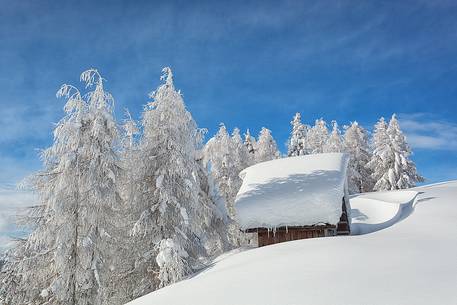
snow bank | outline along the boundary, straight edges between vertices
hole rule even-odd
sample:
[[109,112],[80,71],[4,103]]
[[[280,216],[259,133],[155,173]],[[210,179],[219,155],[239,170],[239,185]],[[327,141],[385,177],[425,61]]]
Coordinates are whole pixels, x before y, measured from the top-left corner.
[[367,234],[381,230],[393,225],[412,214],[413,204],[418,192],[410,190],[405,191],[401,191],[377,192],[360,194],[351,199],[351,215],[352,219],[351,228],[351,234],[354,235]]
[[346,179],[347,155],[339,153],[328,153],[285,158],[259,163],[244,170],[239,174],[244,180],[236,198],[235,205],[237,213],[237,221],[243,229],[264,227],[271,228],[286,226],[294,226],[313,225],[319,223],[337,224],[342,212],[342,201]]
[[[374,195],[377,199],[369,198],[354,201],[353,207],[365,213],[367,224],[389,220],[401,206],[411,206],[411,212],[398,219],[395,224],[371,234],[352,236],[321,238],[293,241],[227,255],[195,276],[159,290],[129,303],[133,305],[279,305],[366,305],[404,305],[457,304],[456,284],[457,280],[457,230],[455,222],[457,218],[457,181],[445,184],[415,188],[419,193],[415,199],[408,201],[414,193],[389,192]],[[353,222],[364,223],[361,217],[353,213]],[[381,208],[371,208],[382,204]]]

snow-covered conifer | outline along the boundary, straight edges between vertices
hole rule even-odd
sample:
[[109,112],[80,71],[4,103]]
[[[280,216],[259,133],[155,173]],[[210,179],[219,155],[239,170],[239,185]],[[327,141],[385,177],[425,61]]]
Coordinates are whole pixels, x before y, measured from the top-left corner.
[[233,179],[233,172],[236,171],[235,166],[235,157],[232,150],[233,149],[232,140],[226,129],[225,125],[221,123],[218,131],[214,137],[209,140],[205,147],[204,158],[204,163],[210,165],[210,171],[212,178],[215,183],[220,194],[224,199],[226,203],[226,208],[229,215],[233,219],[234,211],[234,205],[233,207],[234,197],[232,201],[231,179]]
[[234,204],[236,195],[242,183],[239,173],[251,164],[250,155],[246,147],[243,143],[240,134],[239,129],[235,128],[231,137],[228,134],[225,125],[221,124],[219,130],[215,136],[209,140],[205,147],[205,164],[209,164],[210,172],[219,193],[224,200],[229,219],[228,230],[229,228],[229,237],[233,244],[240,245],[243,239],[242,235],[239,228],[234,221],[235,217],[235,209]]
[[119,174],[116,155],[113,148],[117,135],[117,129],[113,116],[113,97],[103,89],[103,79],[95,68],[81,74],[81,80],[85,82],[87,87],[95,89],[84,96],[73,86],[63,85],[56,96],[68,98],[64,108],[66,115],[57,125],[54,131],[54,144],[42,153],[44,169],[30,178],[31,185],[39,196],[40,205],[32,209],[29,219],[34,229],[30,235],[9,252],[8,261],[2,272],[2,283],[0,294],[0,304],[110,304],[108,289],[112,274],[110,267],[116,246],[121,241],[116,238],[116,229],[112,216],[119,202],[116,187],[116,180]]
[[341,133],[338,127],[338,125],[336,121],[332,121],[332,131],[330,135],[324,145],[323,150],[324,153],[333,153],[331,152],[338,153],[343,152],[343,145],[341,135]]
[[251,131],[250,133],[249,128],[244,135],[244,144],[246,147],[248,151],[251,155],[254,155],[255,153],[256,140],[255,139],[252,135],[251,137]]
[[251,136],[250,131],[251,130],[247,129],[245,134],[244,135],[244,141],[243,143],[248,153],[246,161],[249,166],[255,164],[255,148],[257,144],[256,141],[255,137]]
[[394,113],[388,126],[382,117],[376,125],[373,138],[374,150],[372,158],[367,166],[373,170],[373,177],[375,180],[374,190],[389,190],[402,189],[414,186],[416,182],[423,181],[423,178],[417,173],[415,165],[410,159],[411,151],[404,136],[401,131],[395,114]]
[[137,124],[132,118],[129,111],[125,109],[125,115],[126,117],[122,126],[125,135],[124,140],[124,147],[131,149],[133,148],[135,138],[139,133],[139,129]]
[[188,274],[192,270],[190,270],[187,262],[188,254],[182,247],[181,245],[176,243],[170,238],[161,240],[157,247],[158,247],[158,253],[156,257],[156,261],[160,271],[159,272],[158,278],[160,281],[160,287],[163,287],[174,282],[178,281]]
[[317,153],[322,153],[326,142],[328,137],[328,131],[327,126],[325,121],[322,118],[315,121],[315,125],[311,128],[307,134],[306,145],[308,148],[310,153],[314,154]]
[[371,172],[365,165],[371,160],[371,148],[370,150],[368,135],[365,129],[356,122],[353,122],[346,130],[344,136],[344,150],[350,155],[350,159],[348,167],[348,185],[350,193],[355,193],[368,192],[372,191],[373,185],[373,181],[371,176]]
[[256,163],[267,161],[279,158],[279,152],[277,148],[277,145],[271,134],[270,130],[262,126],[256,145],[255,158]]
[[[143,135],[139,145],[138,162],[134,170],[136,179],[131,182],[136,184],[128,196],[138,216],[132,227],[131,234],[135,240],[137,255],[133,273],[138,288],[136,294],[143,294],[181,278],[186,272],[199,268],[201,258],[221,251],[226,240],[223,218],[209,192],[209,186],[203,165],[197,160],[202,138],[201,133],[191,115],[186,109],[182,96],[174,87],[173,76],[170,68],[163,68],[163,82],[151,95],[153,101],[146,106],[143,115]],[[173,240],[174,249],[183,249],[188,256],[179,256],[179,272],[170,277],[170,266],[160,260],[162,244],[167,245],[169,240]]]
[[226,202],[227,212],[231,219],[234,219],[235,212],[234,203],[236,195],[241,185],[242,181],[239,174],[242,170],[250,165],[249,154],[247,148],[243,143],[240,134],[239,129],[235,128],[231,137],[228,133],[224,124],[221,124],[217,134],[209,140],[205,147],[204,160],[204,164],[210,164],[210,173],[220,193],[224,198]]
[[291,120],[292,129],[290,138],[288,142],[288,156],[296,156],[303,155],[307,154],[306,141],[307,131],[308,127],[301,122],[301,117],[300,113],[296,113],[292,121]]
[[389,173],[389,179],[396,190],[397,189],[403,189],[413,187],[419,182],[424,181],[424,178],[417,173],[416,165],[414,163],[409,157],[411,156],[412,152],[406,141],[406,139],[401,130],[395,113],[393,114],[388,127],[387,132],[391,141],[391,148],[394,155],[394,165],[392,169]]
[[239,177],[239,173],[244,169],[252,165],[252,163],[249,157],[249,153],[246,146],[244,144],[240,134],[240,130],[237,128],[235,128],[232,133],[231,140],[232,149],[234,157],[235,169],[236,176]]
[[388,157],[388,153],[390,149],[390,140],[387,131],[387,124],[382,116],[374,127],[372,143],[373,147],[373,154],[371,159],[367,166],[372,172],[372,177],[375,183],[373,190],[390,190],[391,186],[388,179],[389,164]]

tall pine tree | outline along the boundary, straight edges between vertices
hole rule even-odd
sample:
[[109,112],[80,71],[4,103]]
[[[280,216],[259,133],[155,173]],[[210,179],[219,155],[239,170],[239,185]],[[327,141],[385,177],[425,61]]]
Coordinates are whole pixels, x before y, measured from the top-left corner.
[[250,165],[249,153],[240,136],[239,129],[235,128],[230,138],[224,124],[221,124],[219,130],[215,136],[208,141],[205,148],[205,164],[208,164],[212,178],[220,195],[223,197],[229,218],[229,237],[233,244],[238,245],[244,243],[244,237],[235,221],[235,216],[236,212],[234,204],[235,198],[242,183],[239,173],[245,168]]
[[373,185],[373,180],[371,176],[371,170],[366,167],[367,164],[370,160],[372,155],[369,143],[368,135],[365,129],[356,122],[353,122],[346,130],[344,136],[344,148],[350,157],[348,168],[348,188],[351,193],[355,193],[368,192],[372,191]]
[[246,132],[244,135],[244,144],[249,154],[248,155],[248,159],[251,165],[255,163],[255,157],[254,159],[255,153],[256,141],[254,137],[251,136],[250,131],[248,128]]
[[113,117],[113,97],[104,90],[103,79],[95,68],[81,74],[81,80],[85,82],[87,87],[95,89],[84,96],[73,86],[63,85],[56,95],[68,98],[64,108],[66,115],[57,125],[54,131],[54,144],[42,153],[44,169],[31,178],[31,184],[40,199],[40,205],[33,209],[29,219],[33,223],[34,230],[28,237],[10,252],[7,264],[2,273],[2,286],[0,296],[0,304],[109,304],[109,285],[112,274],[110,267],[115,257],[115,250],[119,242],[113,215],[119,204],[119,198],[116,188],[116,182],[119,172],[116,155],[113,148],[118,132]]
[[307,154],[308,152],[306,145],[306,140],[308,128],[301,121],[301,117],[300,113],[296,113],[292,121],[291,120],[292,129],[290,137],[288,143],[288,156],[298,156]]
[[324,150],[324,146],[327,140],[328,136],[328,131],[326,122],[325,122],[322,118],[315,121],[315,125],[310,129],[307,135],[306,145],[308,148],[310,153],[314,154],[318,153],[322,153]]
[[[143,114],[143,136],[141,140],[137,167],[139,172],[137,186],[138,190],[131,193],[135,208],[138,212],[138,218],[131,231],[138,247],[140,257],[135,265],[138,280],[149,290],[159,287],[164,286],[180,279],[185,275],[201,267],[201,258],[221,252],[227,245],[225,222],[212,197],[205,170],[198,157],[201,146],[202,135],[191,115],[186,109],[181,95],[174,87],[173,76],[170,68],[164,68],[163,83],[151,96],[153,101],[147,105]],[[147,283],[142,279],[150,279]],[[157,280],[153,279],[157,273]]]
[[232,186],[236,171],[235,156],[232,149],[233,149],[232,140],[226,129],[225,125],[221,123],[218,131],[214,137],[209,140],[205,147],[204,159],[204,163],[210,166],[210,172],[220,194],[224,198],[226,205],[226,209],[229,215],[233,220],[234,216],[234,199]]
[[374,149],[372,158],[367,165],[373,172],[372,176],[375,181],[374,190],[391,190],[402,189],[414,186],[416,182],[423,181],[423,178],[417,173],[415,165],[410,159],[411,151],[401,131],[395,113],[388,126],[382,117],[375,126],[373,141]]
[[255,155],[255,159],[256,163],[267,161],[279,158],[279,152],[277,148],[277,145],[271,134],[270,130],[262,126],[258,139],[256,147]]
[[332,131],[330,135],[327,139],[323,147],[323,152],[328,153],[340,153],[344,151],[341,135],[341,133],[338,127],[338,125],[336,121],[332,121]]

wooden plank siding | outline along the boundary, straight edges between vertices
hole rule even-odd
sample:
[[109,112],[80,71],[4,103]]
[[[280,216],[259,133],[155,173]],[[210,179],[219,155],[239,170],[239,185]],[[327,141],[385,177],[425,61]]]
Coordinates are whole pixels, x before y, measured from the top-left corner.
[[331,225],[321,225],[323,226],[301,227],[292,227],[288,228],[282,227],[276,229],[275,231],[264,228],[260,228],[257,230],[258,240],[258,246],[260,247],[273,244],[289,241],[303,239],[321,237],[332,235],[329,230],[334,231],[336,227]]
[[257,233],[258,239],[258,246],[260,247],[283,242],[311,238],[339,235],[350,235],[350,228],[348,219],[348,215],[345,202],[343,197],[342,208],[342,214],[339,222],[336,226],[328,224],[318,224],[310,226],[279,227],[274,230],[266,228],[259,228],[247,229],[246,232],[251,233]]

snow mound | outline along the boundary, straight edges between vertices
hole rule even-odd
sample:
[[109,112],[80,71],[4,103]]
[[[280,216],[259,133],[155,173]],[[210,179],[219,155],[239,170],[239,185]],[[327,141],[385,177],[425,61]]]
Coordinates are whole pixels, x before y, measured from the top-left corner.
[[243,183],[237,195],[235,203],[237,214],[237,221],[243,229],[264,227],[271,228],[286,226],[295,226],[312,225],[320,223],[338,224],[342,211],[342,200],[345,188],[347,164],[348,160],[347,155],[339,153],[328,153],[285,158],[259,163],[244,170],[239,174],[243,179]]
[[[353,199],[353,207],[366,214],[365,224],[369,225],[391,219],[401,207],[411,206],[411,212],[389,227],[371,234],[354,236],[319,238],[287,242],[227,255],[193,277],[164,288],[129,303],[133,305],[273,305],[366,305],[404,305],[457,304],[457,295],[455,291],[457,280],[457,227],[455,223],[457,217],[457,181],[444,184],[420,187],[412,190],[418,192],[416,198],[413,192],[390,192],[362,195]],[[353,221],[360,225],[365,223],[360,215],[352,215]]]
[[409,190],[407,191],[401,191],[379,192],[367,193],[358,195],[351,199],[351,215],[352,219],[351,228],[351,234],[354,235],[366,234],[381,230],[393,225],[407,217],[412,213],[413,204],[418,192]]

